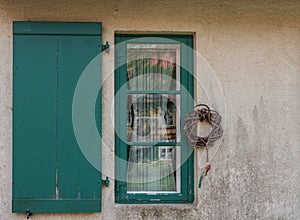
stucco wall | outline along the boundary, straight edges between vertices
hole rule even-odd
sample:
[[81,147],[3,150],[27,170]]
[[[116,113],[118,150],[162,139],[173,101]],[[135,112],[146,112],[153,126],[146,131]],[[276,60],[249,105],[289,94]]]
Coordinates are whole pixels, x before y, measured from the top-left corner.
[[[299,102],[300,38],[300,3],[296,1],[228,1],[132,1],[128,0],[120,1],[115,0],[103,2],[90,0],[82,1],[32,1],[28,0],[12,1],[0,0],[0,7],[0,219],[24,219],[25,215],[11,214],[12,135],[12,20],[49,21],[99,21],[103,23],[103,40],[113,44],[115,32],[121,31],[140,32],[187,32],[195,34],[195,49],[206,59],[213,69],[224,91],[226,103],[226,133],[220,148],[212,162],[212,170],[203,182],[203,187],[196,191],[196,202],[191,205],[118,205],[114,204],[114,191],[113,180],[109,188],[103,188],[102,213],[86,214],[35,214],[31,219],[249,219],[300,219],[300,155],[299,144],[300,126]],[[105,79],[103,91],[103,173],[113,173],[114,168],[113,155],[114,143],[113,139],[112,116],[113,72],[114,54],[112,49],[108,54],[103,54],[103,78]],[[196,73],[198,81],[205,84],[201,78],[202,70],[201,62],[196,60]],[[202,88],[197,84],[197,100],[206,100]],[[199,170],[195,170],[195,180],[197,184]],[[197,150],[197,157],[201,157],[202,152]],[[211,85],[208,89],[212,92],[215,85]]]

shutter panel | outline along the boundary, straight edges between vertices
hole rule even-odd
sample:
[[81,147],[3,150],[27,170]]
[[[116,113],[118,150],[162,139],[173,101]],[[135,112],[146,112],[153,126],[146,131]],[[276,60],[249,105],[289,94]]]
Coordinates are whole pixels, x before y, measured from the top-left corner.
[[[94,58],[99,59],[94,62],[94,70],[97,71],[95,82],[101,84],[101,23],[91,23],[35,22],[14,22],[14,28],[13,101],[13,202],[12,211],[25,213],[28,208],[32,213],[41,212],[96,212],[101,211],[101,174],[98,170],[101,166],[101,145],[100,141],[96,153],[96,158],[99,163],[96,168],[88,160],[83,154],[77,142],[74,132],[72,118],[72,107],[74,92],[82,72]],[[101,136],[101,94],[99,94],[94,107],[96,124]],[[84,114],[79,120],[85,121]]]

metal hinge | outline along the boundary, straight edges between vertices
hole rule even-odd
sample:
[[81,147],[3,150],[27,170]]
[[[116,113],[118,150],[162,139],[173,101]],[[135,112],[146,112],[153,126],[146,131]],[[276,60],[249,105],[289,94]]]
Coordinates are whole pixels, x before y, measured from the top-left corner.
[[105,180],[101,180],[103,186],[104,185],[106,187],[108,187],[110,182],[108,177],[107,176]]
[[102,44],[102,51],[106,50],[104,51],[108,52],[109,50],[110,45],[109,44],[107,40],[105,44]]

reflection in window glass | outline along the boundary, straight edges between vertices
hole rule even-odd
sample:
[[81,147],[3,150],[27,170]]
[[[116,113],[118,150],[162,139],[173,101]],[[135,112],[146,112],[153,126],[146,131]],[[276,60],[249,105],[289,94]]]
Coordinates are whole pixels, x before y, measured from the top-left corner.
[[180,105],[179,95],[173,95],[147,94],[131,94],[127,96],[127,141],[132,142],[174,142],[179,141],[180,134],[179,115],[178,108],[175,107]]
[[176,44],[127,44],[127,86],[128,90],[179,90],[180,60],[179,61],[180,53],[180,46]]
[[175,146],[129,146],[128,159],[127,184],[127,189],[129,193],[156,192],[180,192],[180,169],[178,169],[180,166],[180,148]]
[[161,192],[176,193],[180,192],[180,158],[180,147],[176,146],[143,146],[142,142],[146,143],[169,142],[180,142],[180,94],[165,94],[169,91],[180,90],[180,44],[127,44],[127,88],[130,94],[127,94],[127,140],[129,142],[127,153],[128,164],[127,171],[127,191],[130,193],[156,193]]

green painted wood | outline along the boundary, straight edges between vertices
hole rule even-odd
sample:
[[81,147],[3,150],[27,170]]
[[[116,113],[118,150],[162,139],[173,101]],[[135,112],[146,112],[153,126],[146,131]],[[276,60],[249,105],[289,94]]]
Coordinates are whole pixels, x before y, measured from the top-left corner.
[[[127,194],[126,189],[127,186],[125,181],[119,181],[118,178],[122,180],[126,179],[126,163],[122,167],[121,162],[116,161],[116,174],[117,179],[115,183],[116,187],[115,192],[116,192],[115,201],[118,203],[130,204],[145,203],[192,203],[194,200],[194,166],[194,158],[193,147],[190,146],[183,134],[183,131],[181,127],[181,142],[173,143],[181,147],[181,159],[183,161],[181,168],[181,192],[169,194],[166,193],[154,195],[144,194]],[[179,94],[181,97],[181,104],[180,108],[181,116],[181,124],[183,126],[184,116],[193,105],[194,86],[193,67],[193,37],[189,35],[137,35],[121,34],[116,36],[115,45],[126,41],[128,43],[164,43],[168,44],[179,43],[188,47],[181,47],[181,66],[184,66],[188,68],[181,68],[180,77],[182,87],[180,91],[170,90],[166,91],[167,94]],[[126,94],[134,94],[153,93],[157,94],[161,93],[165,93],[165,91],[153,91],[149,90],[145,91],[141,90],[137,91],[131,91],[125,90],[118,94],[118,90],[126,83],[126,65],[123,65],[115,70],[115,92],[117,100],[119,100],[115,106],[115,114],[116,142],[115,144],[116,158],[127,159],[126,154],[128,145],[136,145],[137,143],[124,142],[126,134],[126,120],[127,114],[125,106],[126,106]],[[117,47],[119,49],[115,51],[116,57],[116,63],[124,63],[124,58],[126,64],[126,48]],[[142,145],[151,145],[151,143],[141,144]],[[168,145],[168,143],[162,145]]]
[[[187,51],[188,63],[187,67],[188,77],[187,83],[188,87],[187,91],[189,92],[189,95],[187,99],[188,101],[187,106],[192,107],[194,106],[194,79],[195,81],[194,74],[194,70],[193,72],[194,66],[194,53],[192,49],[193,47],[194,49],[194,40],[192,36],[188,36],[186,40],[186,44],[190,49],[191,50]],[[187,194],[189,202],[193,202],[195,197],[194,192],[194,172],[190,172],[195,170],[194,169],[194,160],[188,160],[187,163],[188,183],[188,190]],[[185,146],[188,146],[188,150],[189,158],[194,158],[194,151],[193,146],[189,145],[186,139],[185,138],[186,144],[185,142]]]
[[47,36],[42,38],[34,36],[14,36],[14,56],[13,99],[13,198],[55,198],[55,169],[56,147],[56,74],[56,38]]
[[20,34],[43,35],[95,35],[97,36],[102,35],[102,24],[98,22],[34,22],[20,21],[16,21],[14,22],[13,23],[13,30],[14,34]]
[[[190,146],[185,137],[183,128],[184,120],[185,116],[193,105],[190,101],[191,96],[190,98],[189,91],[194,89],[193,88],[193,81],[189,83],[190,74],[187,67],[189,66],[189,55],[188,51],[186,47],[181,46],[180,54],[181,62],[180,70],[181,74],[180,80],[181,82],[181,110],[180,115],[181,113],[180,122],[181,126],[180,128],[182,144],[181,151],[181,161],[183,162],[181,168],[181,178],[184,178],[186,180],[185,184],[181,184],[181,191],[187,201],[188,201],[188,197],[190,188],[189,182],[191,178],[189,174],[189,159],[191,155],[193,149]],[[183,45],[188,45],[187,42],[188,37],[181,41]]]
[[[14,71],[13,94],[13,201],[12,212],[24,212],[28,208],[33,212],[96,212],[101,211],[101,173],[89,163],[80,150],[74,135],[72,120],[72,104],[74,91],[82,72],[92,59],[101,52],[102,36],[80,35],[50,35],[14,34]],[[95,118],[99,135],[101,135],[101,90],[95,104]],[[101,84],[101,55],[98,55],[99,61],[95,67],[99,73],[97,82]],[[53,23],[42,22],[34,28],[41,27],[42,32],[46,30],[49,24],[54,29]],[[65,30],[74,28],[74,23],[56,23],[60,27],[65,26]],[[101,145],[100,143],[97,155],[101,163]],[[78,28],[82,27],[83,23],[79,23]],[[18,22],[13,24],[18,27]],[[20,26],[25,25],[22,21]]]
[[19,200],[15,199],[14,201],[13,199],[12,205],[14,212],[19,213],[24,213],[25,215],[24,207],[30,207],[30,211],[33,213],[51,213],[76,212],[98,212],[99,210],[99,203],[101,203],[101,200],[94,199],[66,200],[68,199],[55,200],[57,199],[49,200],[51,199],[44,200],[40,199],[34,200],[29,199],[27,200]]
[[[97,46],[101,43],[101,38],[98,36],[60,36],[58,39],[59,50],[58,67],[58,180],[59,198],[69,199],[72,198],[100,198],[101,194],[101,186],[98,182],[101,178],[100,172],[95,169],[84,156],[81,151],[74,134],[72,120],[72,104],[74,92],[78,81],[83,71],[90,62],[99,54],[101,48]],[[95,115],[98,120],[98,126],[101,118],[101,112],[98,107]],[[101,61],[98,66],[99,72],[98,79],[101,83],[101,75],[100,71],[101,67]],[[83,115],[80,120],[85,120]]]
[[[115,143],[117,147],[115,149],[116,153],[115,154],[115,174],[118,178],[115,184],[115,201],[117,202],[125,196],[125,191],[126,183],[124,180],[126,179],[127,157],[127,148],[122,148],[118,146],[124,146],[124,141],[126,140],[125,136],[126,136],[125,132],[121,133],[121,128],[120,130],[121,125],[126,121],[126,117],[124,117],[123,120],[119,120],[119,117],[115,122]],[[117,66],[117,63],[126,63],[126,56],[123,55],[126,53],[126,48],[124,44],[123,46],[118,49],[115,54],[115,61],[116,59],[115,66],[115,90],[114,88],[115,96],[115,115],[121,115],[121,110],[124,105],[125,94],[119,92],[119,88],[124,84],[124,81],[122,85],[120,78],[120,74],[124,74],[124,69],[126,72],[126,65]],[[120,38],[115,38],[117,44]],[[123,98],[123,105],[120,103]],[[123,134],[123,139],[119,137]]]

